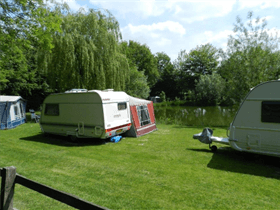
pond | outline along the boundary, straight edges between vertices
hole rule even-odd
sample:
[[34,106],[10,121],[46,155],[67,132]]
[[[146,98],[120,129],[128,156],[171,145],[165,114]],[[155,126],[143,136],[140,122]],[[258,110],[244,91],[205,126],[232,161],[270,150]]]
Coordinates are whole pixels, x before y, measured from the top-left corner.
[[233,120],[235,115],[238,110],[238,107],[223,107],[219,106],[213,107],[205,107],[183,106],[155,106],[154,109],[157,123],[172,124],[184,125],[191,126],[226,126],[228,127]]

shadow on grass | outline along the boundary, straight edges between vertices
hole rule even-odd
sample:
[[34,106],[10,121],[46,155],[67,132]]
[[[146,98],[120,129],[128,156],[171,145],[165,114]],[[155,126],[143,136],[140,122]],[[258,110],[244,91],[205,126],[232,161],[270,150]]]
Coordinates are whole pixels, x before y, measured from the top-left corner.
[[99,146],[105,144],[109,142],[108,140],[91,138],[82,138],[77,140],[77,142],[71,142],[69,137],[53,135],[50,134],[46,135],[42,134],[38,134],[38,135],[31,136],[20,138],[20,140],[30,141],[43,143],[48,144],[50,144],[60,146],[72,147],[87,146]]
[[[208,164],[207,167],[214,169],[221,170],[238,173],[265,177],[270,178],[280,179],[280,157],[275,157],[263,155],[259,155],[251,153],[241,152],[235,150],[229,147],[220,147],[213,155],[211,160]],[[197,150],[194,151],[207,152],[211,152],[211,150],[205,151],[205,149]]]

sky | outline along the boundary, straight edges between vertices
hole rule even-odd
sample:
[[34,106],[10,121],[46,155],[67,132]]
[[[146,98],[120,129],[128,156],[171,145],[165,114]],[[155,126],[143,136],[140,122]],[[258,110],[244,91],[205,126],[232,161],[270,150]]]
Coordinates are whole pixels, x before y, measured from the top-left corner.
[[246,24],[248,11],[253,11],[253,18],[266,18],[268,25],[266,27],[275,33],[280,30],[280,1],[278,0],[218,0],[201,1],[189,0],[132,0],[105,0],[101,1],[89,0],[56,0],[59,2],[63,1],[67,3],[72,11],[77,11],[82,7],[86,10],[90,9],[103,10],[109,10],[119,23],[123,40],[126,41],[132,40],[148,46],[153,54],[160,52],[166,53],[173,61],[177,58],[180,51],[185,49],[187,53],[198,46],[209,43],[218,48],[226,49],[227,45],[228,36],[233,34],[234,23],[236,23],[236,17],[239,16]]

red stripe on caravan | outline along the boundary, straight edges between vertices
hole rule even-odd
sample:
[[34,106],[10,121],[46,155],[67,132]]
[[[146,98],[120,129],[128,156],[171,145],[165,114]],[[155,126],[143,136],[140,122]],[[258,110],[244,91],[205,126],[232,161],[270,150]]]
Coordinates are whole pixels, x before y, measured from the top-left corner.
[[121,126],[113,127],[115,128],[106,129],[106,132],[110,132],[110,131],[119,129],[127,126],[131,126],[131,123],[128,123],[130,124],[126,124]]

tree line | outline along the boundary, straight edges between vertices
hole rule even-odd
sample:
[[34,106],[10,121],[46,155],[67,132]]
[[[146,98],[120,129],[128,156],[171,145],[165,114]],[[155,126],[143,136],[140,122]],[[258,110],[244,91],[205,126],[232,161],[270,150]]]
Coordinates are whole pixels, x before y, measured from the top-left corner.
[[70,11],[68,5],[51,2],[24,0],[1,0],[0,6],[0,95],[19,95],[28,100],[29,105],[36,109],[46,96],[52,93],[59,93],[73,88],[122,90],[133,96],[144,98],[151,96],[159,95],[165,100],[185,100],[192,104],[201,105],[228,105],[239,103],[251,88],[262,82],[279,78],[280,70],[280,56],[278,46],[279,40],[277,36],[272,35],[266,27],[267,23],[264,19],[254,18],[252,12],[248,13],[246,24],[238,17],[234,26],[234,34],[229,37],[226,51],[218,49],[209,43],[198,46],[189,52],[185,50],[180,51],[176,60],[172,62],[169,56],[163,52],[152,54],[148,46],[134,41],[123,41],[118,22],[108,10],[80,10],[74,13]]

